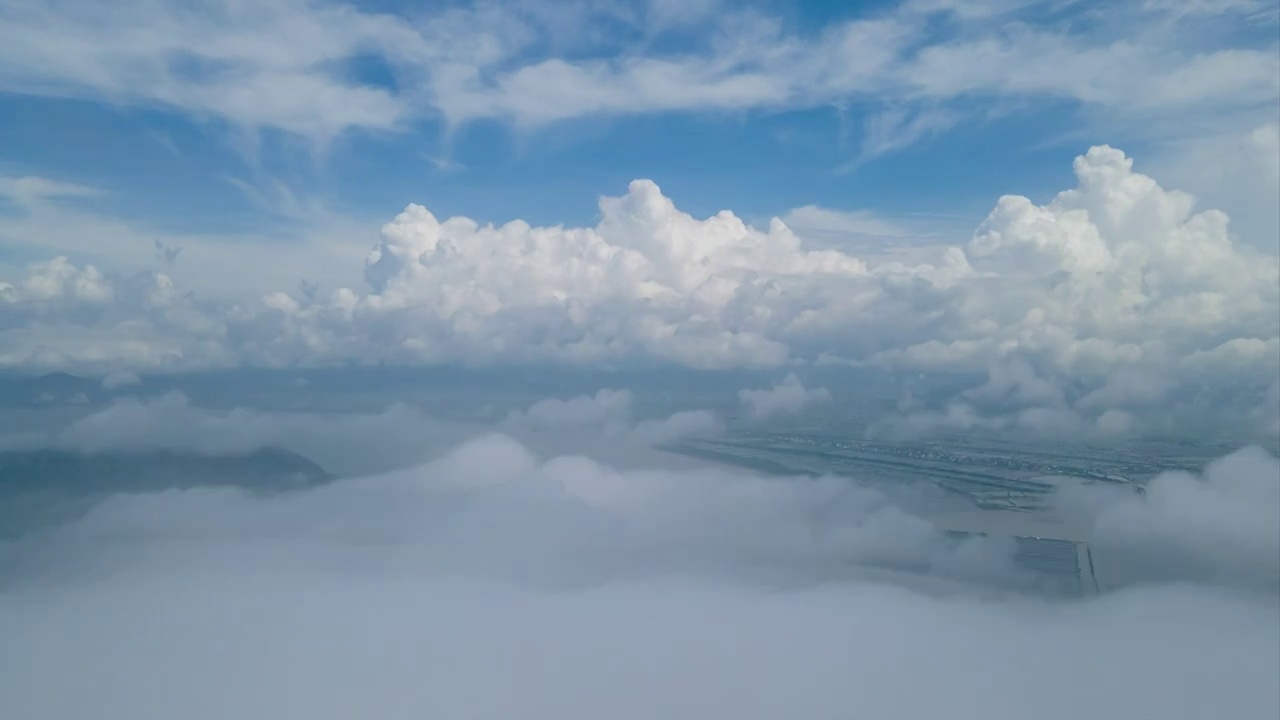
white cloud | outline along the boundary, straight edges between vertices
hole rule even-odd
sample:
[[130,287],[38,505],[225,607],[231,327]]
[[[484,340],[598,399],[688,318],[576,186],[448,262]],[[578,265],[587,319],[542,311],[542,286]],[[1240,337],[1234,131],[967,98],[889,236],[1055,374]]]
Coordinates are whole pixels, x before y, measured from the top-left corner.
[[63,182],[37,176],[0,176],[0,197],[22,206],[28,206],[47,202],[51,200],[74,198],[87,198],[98,197],[104,193],[100,189],[74,183]]
[[639,422],[633,432],[636,437],[649,444],[658,445],[692,437],[706,437],[718,435],[724,432],[724,425],[715,414],[706,410],[680,411],[663,420],[646,420]]
[[175,283],[209,298],[242,299],[306,281],[330,288],[360,281],[360,261],[367,252],[369,239],[376,235],[369,223],[336,213],[313,199],[296,197],[280,184],[271,182],[266,190],[244,182],[243,189],[277,219],[267,231],[242,234],[182,232],[138,220],[126,220],[100,209],[60,201],[98,196],[98,190],[43,177],[0,178],[0,198],[13,200],[13,212],[0,212],[0,243],[15,252],[11,258],[0,258],[0,277],[29,270],[17,264],[20,258],[63,256],[75,259],[75,265],[92,264],[97,271],[118,275],[158,270]]
[[717,13],[723,12],[722,0],[647,0],[646,6],[647,16],[650,27],[656,29],[677,28],[696,25],[709,19]]
[[1237,584],[1273,592],[1280,590],[1280,461],[1257,447],[1243,449],[1209,464],[1200,476],[1182,472],[1165,473],[1149,481],[1142,495],[1134,495],[1128,488],[1081,497],[1068,495],[1068,506],[1085,501],[1089,511],[1087,536],[1101,564],[1100,571],[1123,582],[1156,579],[1170,579]]
[[[841,479],[764,479],[726,469],[628,470],[570,455],[543,457],[509,437],[486,434],[412,469],[271,496],[209,488],[113,496],[79,520],[54,532],[1,545],[0,656],[0,714],[7,716],[168,718],[199,705],[233,716],[347,717],[372,710],[383,717],[571,718],[700,716],[825,718],[857,712],[876,717],[1077,718],[1083,712],[1120,717],[1271,717],[1278,711],[1275,588],[1251,594],[1197,576],[1182,584],[1144,584],[1078,603],[978,591],[964,579],[1002,557],[998,545],[940,553],[932,525]],[[1163,479],[1150,492],[1140,522],[1113,547],[1162,554],[1166,528],[1240,574],[1273,570],[1273,518],[1244,502],[1276,499],[1257,473],[1276,460],[1256,453],[1235,456],[1210,469],[1206,488]],[[930,574],[874,570],[868,562],[915,563]],[[1018,692],[990,692],[993,673]],[[68,673],[76,663],[93,665],[95,672]]]
[[[1230,118],[1232,109],[1269,107],[1280,94],[1274,71],[1274,46],[1255,47],[1234,36],[1213,35],[1188,44],[1178,40],[1205,15],[1125,3],[1098,9],[1082,29],[1027,10],[1026,3],[908,3],[804,31],[756,9],[724,9],[714,2],[651,2],[644,12],[622,3],[592,2],[552,9],[529,3],[446,8],[407,16],[328,2],[273,0],[248,7],[216,0],[186,11],[145,0],[105,4],[91,0],[59,0],[38,5],[9,0],[0,5],[0,86],[7,91],[163,107],[252,128],[276,128],[324,142],[350,129],[397,131],[422,118],[443,116],[452,124],[499,117],[525,127],[585,116],[682,111],[815,107],[834,102],[887,102],[894,106],[863,143],[868,155],[890,150],[954,123],[956,110],[941,105],[975,95],[1063,99],[1135,117],[1149,111],[1170,119],[1193,110]],[[394,77],[392,85],[361,81],[355,69],[369,61],[386,67]],[[1274,25],[1275,16],[1254,14],[1255,21]],[[645,39],[639,46],[627,42],[633,33]]]
[[[194,404],[179,390],[161,394],[115,397],[108,403],[47,432],[0,438],[0,449],[50,447],[92,454],[113,450],[138,451],[169,450],[209,455],[244,454],[266,447],[279,447],[304,455],[339,475],[382,471],[417,463],[464,439],[501,432],[542,453],[572,452],[619,461],[657,463],[649,447],[685,438],[718,435],[724,427],[714,413],[704,410],[681,411],[669,416],[633,418],[630,391],[603,389],[592,395],[538,400],[524,410],[509,412],[496,427],[460,421],[445,422],[414,405],[396,402],[377,412],[264,411],[242,406],[216,410]],[[134,386],[141,381],[129,371],[113,371],[102,384],[108,390]]]
[[230,361],[232,354],[226,346],[227,315],[224,307],[206,304],[177,289],[168,274],[153,272],[108,277],[91,264],[79,268],[62,255],[48,262],[31,265],[17,284],[0,283],[0,367],[92,368],[96,370],[221,365]]
[[[527,62],[514,69],[472,68],[463,82],[438,83],[435,89],[441,110],[457,120],[498,116],[529,125],[593,114],[619,114],[707,109],[741,110],[763,107],[811,107],[838,100],[926,103],[909,111],[899,107],[879,117],[864,143],[864,153],[875,156],[952,125],[954,113],[935,105],[973,94],[1018,98],[1050,96],[1116,112],[1133,114],[1158,109],[1167,114],[1185,112],[1215,101],[1252,108],[1277,98],[1272,49],[1217,47],[1192,51],[1169,43],[1159,32],[1128,32],[1122,41],[1105,34],[1068,34],[1023,17],[1020,22],[970,23],[963,12],[954,34],[935,35],[926,21],[933,12],[907,6],[883,14],[831,24],[811,38],[788,33],[781,22],[756,15],[724,15],[724,21],[705,31],[713,40],[711,49],[664,57],[630,57],[616,60],[551,58]],[[1141,26],[1148,18],[1124,8],[1113,11],[1117,25]]]
[[1131,413],[1121,410],[1111,408],[1099,415],[1095,422],[1097,429],[1102,433],[1113,436],[1123,436],[1132,432],[1134,425],[1134,419]]
[[620,437],[635,440],[647,445],[659,445],[685,438],[711,436],[723,432],[723,425],[713,412],[705,410],[680,411],[666,418],[648,418],[637,421],[633,418],[631,390],[601,389],[593,395],[580,395],[568,399],[548,398],[538,401],[522,411],[513,411],[506,416],[504,427],[509,431],[519,432],[524,429],[560,434],[571,433],[580,440],[584,434]]
[[1280,436],[1280,379],[1269,386],[1261,403],[1249,412],[1251,419],[1258,422],[1268,429],[1271,435]]
[[1280,11],[1274,4],[1263,0],[1143,0],[1142,5],[1144,10],[1167,13],[1179,17],[1208,17],[1224,15],[1237,16],[1257,22],[1274,22]]
[[798,232],[805,230],[815,233],[837,233],[895,240],[906,238],[917,237],[918,233],[911,230],[892,220],[879,217],[875,213],[866,210],[852,211],[842,211],[808,205],[790,211],[781,218],[788,227]]
[[82,452],[174,450],[208,455],[243,454],[266,447],[277,446],[305,455],[333,473],[377,472],[418,462],[445,447],[477,432],[475,428],[434,420],[416,407],[396,403],[377,413],[265,412],[246,407],[218,410],[195,406],[179,391],[152,397],[121,397],[46,435],[25,436],[9,442],[19,447],[45,446]]
[[[601,199],[596,227],[534,227],[518,220],[497,227],[462,218],[442,220],[414,204],[386,225],[365,264],[367,288],[303,294],[271,293],[260,302],[221,306],[180,292],[166,272],[116,278],[62,259],[32,268],[26,278],[0,288],[6,367],[222,367],[235,362],[273,366],[346,362],[439,363],[670,363],[703,368],[745,367],[772,368],[820,359],[905,372],[986,373],[986,386],[956,398],[919,398],[919,411],[941,412],[953,400],[972,410],[943,416],[986,418],[998,426],[1099,428],[1098,419],[1110,409],[1128,412],[1138,433],[1175,402],[1186,416],[1236,412],[1228,395],[1254,403],[1280,372],[1280,262],[1232,239],[1226,215],[1198,208],[1192,195],[1162,188],[1118,151],[1101,145],[1076,159],[1077,186],[1040,205],[1022,196],[1004,196],[964,246],[931,245],[911,254],[863,257],[848,251],[812,250],[780,219],[756,229],[726,210],[703,220],[684,213],[651,182],[634,181],[625,196]],[[1192,388],[1205,402],[1186,402]]]
[[1168,182],[1194,193],[1210,206],[1220,208],[1230,216],[1233,238],[1273,254],[1280,252],[1280,214],[1274,211],[1275,198],[1280,196],[1280,121],[1274,119],[1263,124],[1209,134],[1193,140],[1180,139],[1166,144],[1151,158],[1152,172]]
[[971,221],[959,226],[955,218],[888,218],[868,210],[845,211],[810,205],[791,209],[780,218],[800,238],[805,249],[833,249],[857,256],[871,262],[896,260],[909,265],[937,263],[943,259],[940,250],[945,251],[945,246],[939,245],[949,236],[962,237],[972,229]]
[[[579,452],[541,456],[511,435],[476,426],[468,434],[441,438],[413,464],[312,489],[276,504],[210,488],[140,497],[114,495],[92,509],[84,519],[54,533],[82,539],[112,537],[155,538],[204,534],[229,520],[243,539],[262,539],[284,529],[302,539],[323,540],[330,535],[329,515],[351,500],[355,506],[341,537],[373,531],[411,544],[427,572],[451,577],[455,572],[517,582],[530,569],[534,583],[557,582],[556,563],[569,573],[560,580],[608,582],[620,572],[729,575],[747,581],[811,572],[815,562],[836,568],[859,563],[961,576],[974,569],[971,553],[990,553],[983,572],[1001,569],[1015,581],[1009,549],[999,543],[972,542],[953,551],[929,522],[894,505],[878,493],[836,478],[796,483],[792,478],[771,479],[699,463],[672,470],[649,464],[630,470]],[[99,453],[112,450],[180,449],[215,455],[274,445],[324,455],[327,442],[351,449],[388,443],[382,436],[399,423],[421,434],[432,422],[408,408],[394,407],[379,415],[333,415],[265,413],[245,408],[221,413],[188,406],[183,398],[171,395],[156,402],[122,401],[67,428],[45,446]],[[221,508],[192,523],[177,519],[211,501]],[[400,509],[364,515],[369,502],[390,502]],[[302,524],[288,528],[272,527],[282,511]],[[589,453],[594,436],[587,434],[573,440]],[[154,512],[173,501],[173,513]],[[446,515],[430,517],[433,508]]]
[[337,5],[318,5],[282,0],[243,6],[218,1],[185,10],[145,0],[122,3],[59,1],[35,5],[11,1],[0,4],[0,86],[16,92],[161,106],[256,127],[277,127],[322,140],[349,128],[390,129],[408,116],[406,102],[387,91],[342,79],[340,67],[366,48],[377,50],[376,37],[391,44],[406,32],[401,22]]
[[794,373],[790,373],[780,382],[770,389],[742,389],[738,394],[740,401],[747,409],[750,416],[755,419],[764,419],[779,415],[797,415],[812,405],[828,402],[832,399],[827,388],[806,388]]
[[953,127],[958,119],[956,113],[943,109],[931,108],[910,112],[895,108],[870,117],[865,121],[859,156],[840,169],[848,170],[865,161],[916,144],[922,140],[939,134]]
[[606,427],[629,419],[632,396],[628,390],[602,389],[593,396],[582,395],[566,400],[550,398],[539,401],[523,412],[523,418],[535,426],[545,426],[549,427],[566,426]]
[[44,195],[28,195],[26,200],[18,200],[16,213],[0,213],[0,241],[15,252],[15,259],[0,259],[0,277],[25,270],[16,259],[61,255],[76,259],[76,265],[91,264],[103,272],[118,274],[157,269],[185,289],[218,299],[243,299],[277,287],[292,287],[303,279],[332,288],[360,280],[360,262],[372,234],[369,223],[340,215],[311,202],[279,202],[270,209],[290,226],[259,233],[230,234],[222,233],[177,232],[137,220],[127,220],[78,204],[51,201],[79,195],[47,195],[50,187],[60,187],[67,183],[45,178],[35,178]]
[[447,360],[464,347],[475,357],[501,357],[517,351],[525,360],[594,361],[640,354],[693,366],[774,365],[787,360],[787,347],[764,333],[776,320],[776,311],[760,305],[789,287],[804,291],[805,278],[862,275],[866,266],[857,258],[831,251],[802,251],[797,237],[778,221],[766,231],[754,230],[728,211],[703,221],[678,211],[652,182],[636,180],[625,197],[601,199],[602,220],[595,228],[533,228],[518,220],[499,227],[481,226],[464,217],[441,222],[422,206],[413,205],[383,228],[382,239],[369,257],[365,272],[372,292],[362,295],[343,289],[323,303],[300,305],[284,297],[273,300],[288,325],[308,328],[314,343],[305,348],[276,345],[263,351],[324,357],[329,341],[355,331],[369,336],[360,344],[381,354],[391,341],[394,354],[409,358]]
[[90,264],[80,269],[71,264],[65,256],[58,256],[48,262],[33,264],[18,286],[0,283],[0,299],[12,305],[20,303],[40,304],[55,302],[83,303],[96,305],[110,302],[114,297],[113,291],[99,270]]

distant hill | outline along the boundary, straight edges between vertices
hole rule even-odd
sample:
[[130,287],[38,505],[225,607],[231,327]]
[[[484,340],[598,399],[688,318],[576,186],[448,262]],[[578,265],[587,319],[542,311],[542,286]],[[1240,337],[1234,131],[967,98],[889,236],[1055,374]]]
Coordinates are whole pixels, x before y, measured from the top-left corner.
[[101,383],[98,379],[81,377],[63,372],[55,372],[35,377],[16,375],[0,376],[0,405],[17,406],[60,404],[85,404],[103,395]]
[[302,456],[282,448],[268,447],[247,453],[214,456],[168,450],[88,453],[57,449],[0,451],[0,538],[20,536],[43,526],[75,519],[105,497],[119,493],[137,493],[200,487],[237,487],[256,493],[273,493],[316,486],[334,479],[322,467]]

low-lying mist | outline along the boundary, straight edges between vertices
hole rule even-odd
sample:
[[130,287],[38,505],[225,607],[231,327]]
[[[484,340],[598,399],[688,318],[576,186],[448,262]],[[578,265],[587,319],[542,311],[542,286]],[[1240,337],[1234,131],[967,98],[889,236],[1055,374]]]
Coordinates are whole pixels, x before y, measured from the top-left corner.
[[606,393],[538,404],[489,425],[443,422],[406,405],[366,415],[205,411],[177,397],[115,403],[28,445],[92,454],[165,450],[218,456],[277,445],[315,460],[340,478],[270,493],[226,483],[182,483],[104,493],[76,514],[0,544],[0,714],[7,718],[638,718],[1274,718],[1280,710],[1280,465],[1264,450],[1244,449],[1210,465],[1204,473],[1160,475],[1138,493],[1126,488],[1065,490],[1056,510],[1081,529],[1116,582],[1108,591],[1085,599],[1047,598],[1012,560],[1012,541],[999,537],[950,538],[911,500],[841,477],[768,477],[664,453],[653,446],[677,437],[725,431],[711,413],[640,419],[629,416],[627,396]]

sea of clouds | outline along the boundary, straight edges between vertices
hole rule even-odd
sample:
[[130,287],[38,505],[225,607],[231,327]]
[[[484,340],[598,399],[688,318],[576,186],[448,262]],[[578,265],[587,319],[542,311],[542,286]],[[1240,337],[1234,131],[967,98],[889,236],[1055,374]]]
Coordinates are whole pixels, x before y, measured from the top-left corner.
[[[446,422],[405,404],[377,413],[276,412],[198,407],[180,395],[120,399],[25,445],[95,452],[171,449],[222,455],[274,444],[324,459],[344,477],[312,488],[271,494],[219,486],[109,494],[81,516],[0,545],[0,716],[60,718],[282,717],[671,718],[884,718],[1275,718],[1280,699],[1280,460],[1256,447],[1233,453],[1196,474],[1170,473],[1151,480],[1144,495],[1074,488],[1057,509],[1075,519],[1119,583],[1102,595],[1082,600],[1046,598],[1027,591],[1007,543],[995,538],[949,543],[918,510],[846,478],[771,478],[657,452],[654,440],[722,431],[714,412],[637,419],[625,389],[547,399],[488,423]],[[771,408],[798,394],[787,380]],[[744,407],[761,408],[760,395],[742,394]]]

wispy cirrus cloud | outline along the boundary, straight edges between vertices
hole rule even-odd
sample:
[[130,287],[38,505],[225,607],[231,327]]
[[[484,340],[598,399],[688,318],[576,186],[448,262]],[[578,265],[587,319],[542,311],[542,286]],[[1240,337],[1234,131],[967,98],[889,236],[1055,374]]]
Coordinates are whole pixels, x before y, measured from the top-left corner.
[[[869,131],[864,153],[886,152],[948,127],[969,99],[987,97],[1054,98],[1125,115],[1256,111],[1280,98],[1275,45],[1221,36],[1211,44],[1181,44],[1143,27],[1146,22],[1187,23],[1193,15],[1239,11],[1235,4],[1178,11],[1157,3],[1118,3],[1066,24],[1074,5],[912,3],[805,31],[755,10],[709,10],[714,4],[638,7],[617,3],[584,3],[552,11],[523,3],[487,4],[400,16],[345,4],[280,0],[249,5],[210,0],[186,8],[147,0],[113,3],[67,0],[38,4],[6,0],[0,7],[0,87],[9,92],[62,96],[165,108],[240,126],[277,129],[323,142],[351,130],[398,131],[424,120],[442,119],[453,125],[492,117],[529,128],[574,118],[670,112],[741,111],[816,107],[835,101],[898,105]],[[391,81],[362,79],[360,67],[372,61],[387,68]],[[664,33],[674,33],[669,42],[653,42]]]
[[0,176],[0,199],[28,208],[32,206],[59,200],[81,198],[93,198],[103,196],[106,192],[95,187],[37,176]]

